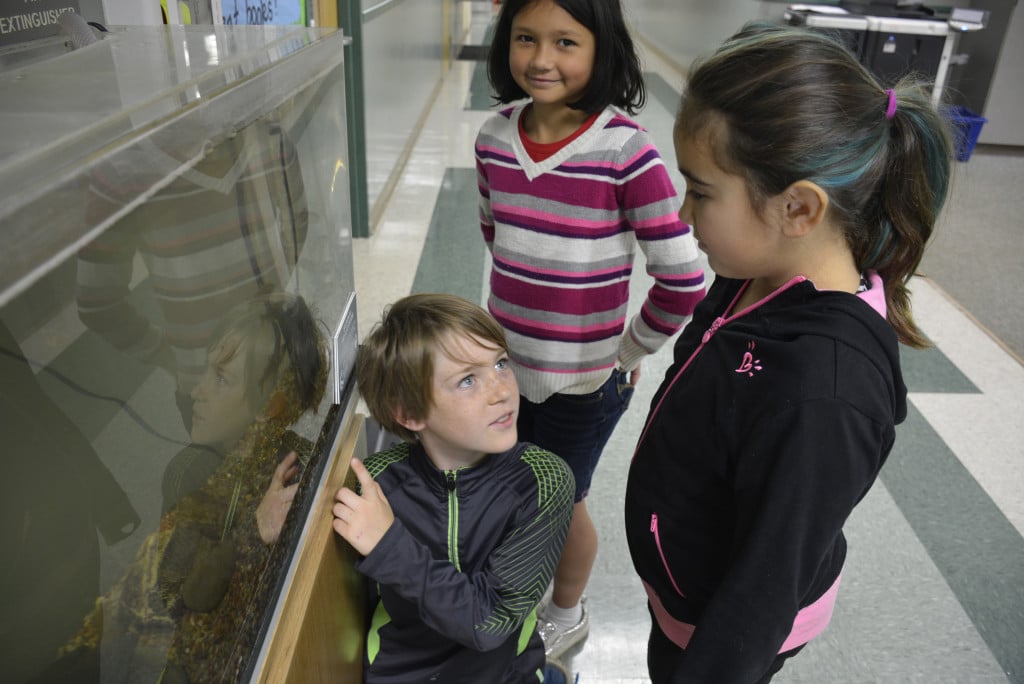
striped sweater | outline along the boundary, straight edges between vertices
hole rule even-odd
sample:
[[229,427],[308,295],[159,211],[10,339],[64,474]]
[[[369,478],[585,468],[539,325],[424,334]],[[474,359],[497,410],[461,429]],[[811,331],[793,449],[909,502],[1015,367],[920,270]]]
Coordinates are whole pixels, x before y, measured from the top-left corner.
[[[585,394],[599,389],[616,365],[630,371],[679,331],[704,293],[704,278],[691,228],[677,218],[680,201],[649,133],[611,107],[603,111],[589,129],[549,158],[535,163],[528,155],[519,136],[519,120],[526,103],[519,103],[494,115],[481,127],[476,144],[481,229],[493,259],[488,308],[506,331],[521,393],[533,402],[541,402],[554,393]],[[637,244],[643,250],[653,283],[639,312],[626,324],[630,278]]]
[[[172,180],[79,252],[77,263],[77,307],[81,321],[120,350],[142,360],[153,360],[165,346],[173,356],[179,390],[188,393],[198,382],[206,366],[206,349],[225,313],[265,289],[283,289],[293,275],[308,232],[308,208],[297,150],[289,137],[275,122],[250,126],[209,149],[199,162],[181,161],[153,146],[151,164]],[[133,168],[107,177],[94,177],[90,188],[93,205],[88,209],[103,217],[129,208],[145,187],[134,183]],[[133,289],[143,276],[148,277],[158,310],[151,310]]]

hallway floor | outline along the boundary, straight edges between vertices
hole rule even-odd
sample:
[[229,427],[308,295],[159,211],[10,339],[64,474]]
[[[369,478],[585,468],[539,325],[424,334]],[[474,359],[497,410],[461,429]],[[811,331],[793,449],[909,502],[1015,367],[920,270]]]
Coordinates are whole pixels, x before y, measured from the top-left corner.
[[[978,258],[971,240],[957,232],[975,228],[967,208],[978,197],[961,197],[956,189],[943,233],[924,266],[944,275],[913,281],[915,316],[936,347],[926,351],[903,350],[905,379],[910,390],[910,416],[899,429],[896,446],[877,483],[846,524],[849,554],[835,615],[828,630],[788,664],[775,679],[779,684],[954,683],[1024,682],[1024,370],[1021,363],[1020,309],[1016,290],[990,296],[1018,313],[989,320],[965,295],[955,300],[956,280],[977,277],[954,271],[951,265]],[[367,333],[386,304],[412,291],[447,291],[484,303],[490,267],[477,222],[473,142],[478,128],[490,114],[481,62],[455,61],[372,237],[354,240],[360,335]],[[631,566],[623,535],[622,502],[626,468],[652,395],[672,354],[669,346],[646,360],[634,403],[606,447],[588,502],[602,544],[588,589],[592,617],[590,637],[563,659],[583,684],[646,682],[645,650],[649,623],[643,592]],[[644,59],[650,104],[635,118],[651,131],[669,167],[674,168],[670,129],[683,75],[650,53]],[[963,177],[1006,174],[1019,170],[1020,157],[985,153],[957,170]],[[990,269],[993,278],[1021,273],[1020,246],[997,250]],[[490,3],[475,3],[474,40],[479,43],[490,20]],[[639,303],[649,283],[641,265],[637,263],[632,302]],[[1009,186],[1020,175],[1005,177],[1002,198],[1014,193]],[[986,224],[1012,217],[986,217]]]

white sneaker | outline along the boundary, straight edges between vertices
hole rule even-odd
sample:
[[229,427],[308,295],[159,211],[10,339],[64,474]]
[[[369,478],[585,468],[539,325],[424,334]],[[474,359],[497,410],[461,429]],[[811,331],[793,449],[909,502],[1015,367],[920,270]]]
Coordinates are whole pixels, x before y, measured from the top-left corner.
[[557,658],[570,648],[585,639],[589,632],[589,611],[587,605],[587,597],[583,596],[580,601],[581,609],[581,618],[574,626],[567,628],[561,628],[554,623],[538,616],[538,631],[545,645],[545,652],[548,659]]

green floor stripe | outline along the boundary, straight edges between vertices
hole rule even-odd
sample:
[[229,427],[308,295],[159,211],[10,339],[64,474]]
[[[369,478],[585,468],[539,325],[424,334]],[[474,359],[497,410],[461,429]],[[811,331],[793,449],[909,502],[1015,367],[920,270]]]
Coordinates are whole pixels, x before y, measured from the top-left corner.
[[979,389],[936,347],[923,350],[916,350],[900,345],[901,365],[905,384],[910,392],[931,393],[980,393]]
[[1024,651],[1021,647],[1021,636],[1024,632],[1024,539],[915,407],[911,404],[907,420],[898,430],[896,445],[881,473],[881,479],[983,639],[1012,682],[1024,682]]
[[485,265],[489,257],[480,231],[478,213],[478,189],[475,169],[450,168],[446,171],[430,223],[413,286],[413,292],[445,292],[458,295],[474,302],[481,301]]
[[[486,60],[475,62],[465,109],[475,111],[487,111],[497,106],[491,95],[492,93],[487,75],[487,64]],[[493,39],[497,16],[495,17],[485,31],[484,37],[482,41],[483,46],[490,46]]]
[[485,111],[497,106],[496,102],[491,96],[492,93],[487,75],[487,71],[486,62],[478,62],[474,65],[473,74],[471,80],[465,109],[475,111]]

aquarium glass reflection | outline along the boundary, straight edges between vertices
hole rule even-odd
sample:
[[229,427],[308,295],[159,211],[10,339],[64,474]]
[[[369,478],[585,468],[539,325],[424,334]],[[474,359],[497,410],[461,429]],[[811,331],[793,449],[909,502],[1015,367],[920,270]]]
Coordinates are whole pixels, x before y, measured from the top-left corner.
[[[0,642],[5,682],[233,682],[247,677],[280,594],[324,459],[335,399],[331,340],[353,291],[347,182],[336,182],[346,163],[341,37],[300,28],[178,27],[120,32],[105,47],[101,110],[80,118],[104,136],[92,138],[71,126],[66,144],[32,154],[13,144],[0,162],[0,173],[26,178],[36,169],[56,169],[16,198],[0,204],[0,222],[11,246],[0,265],[10,269],[0,291],[0,429],[6,445],[0,571]],[[32,84],[0,103],[0,120],[31,125],[31,98],[42,100],[62,59],[71,74],[78,60],[73,53],[19,68],[18,81]],[[194,74],[164,30],[205,53],[215,44],[219,59]],[[164,103],[158,110],[140,110],[140,101]]]

